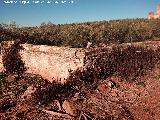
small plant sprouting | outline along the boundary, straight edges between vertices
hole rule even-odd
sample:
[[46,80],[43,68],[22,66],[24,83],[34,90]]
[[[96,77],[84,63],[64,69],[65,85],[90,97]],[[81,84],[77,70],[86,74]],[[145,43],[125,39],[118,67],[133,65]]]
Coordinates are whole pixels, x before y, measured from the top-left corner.
[[157,75],[155,78],[155,79],[160,81],[160,75]]
[[136,85],[139,85],[145,87],[146,85],[144,81],[140,81],[142,82],[137,82]]
[[2,79],[6,77],[8,75],[4,72],[0,72],[0,79]]

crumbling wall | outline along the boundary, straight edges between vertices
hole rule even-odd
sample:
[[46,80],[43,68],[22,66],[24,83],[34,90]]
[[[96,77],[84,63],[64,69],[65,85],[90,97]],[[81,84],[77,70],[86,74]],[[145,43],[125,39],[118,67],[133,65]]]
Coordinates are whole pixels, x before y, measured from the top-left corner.
[[80,49],[70,48],[64,47],[60,47],[42,46],[33,46],[25,44],[25,45],[22,46],[26,49],[25,50],[20,52],[22,57],[22,60],[25,61],[25,64],[29,69],[26,71],[30,73],[38,74],[42,75],[42,77],[47,79],[51,81],[56,80],[60,81],[60,82],[64,83],[68,76],[70,71],[74,71],[78,68],[83,67],[84,50]]
[[[53,80],[63,83],[65,82],[65,79],[67,79],[69,75],[69,73],[77,69],[78,68],[83,67],[84,50],[82,49],[70,48],[64,47],[60,47],[41,45],[37,45],[23,44],[21,45],[23,49],[23,50],[20,51],[20,55],[23,62],[24,62],[25,66],[27,69],[27,73],[39,74],[40,75],[45,79],[50,80],[48,81],[53,82]],[[1,64],[0,65],[1,70],[5,69],[4,68],[1,61],[2,57],[2,55],[1,53],[0,60]],[[11,44],[13,44],[12,42]],[[10,44],[9,46],[11,46]]]
[[[109,74],[113,74],[118,72],[123,76],[129,76],[128,74],[132,73],[131,72],[131,71],[126,74],[127,72],[124,71],[134,70],[131,68],[136,67],[132,74],[139,74],[138,70],[142,65],[140,64],[144,63],[143,68],[150,69],[147,65],[149,61],[151,65],[155,63],[159,60],[157,50],[157,46],[160,46],[160,42],[156,41],[151,41],[153,42],[145,42],[129,43],[118,45],[119,47],[115,47],[117,46],[117,44],[113,44],[112,46],[108,46],[103,48],[89,48],[88,50],[79,48],[58,47],[52,46],[40,45],[22,44],[23,49],[21,51],[20,49],[20,54],[21,58],[24,63],[26,68],[27,68],[26,72],[28,73],[39,74],[45,79],[49,80],[50,82],[57,81],[63,83],[65,83],[67,78],[68,79],[70,75],[72,76],[73,74],[69,74],[80,70],[84,75],[82,78],[85,77],[84,80],[88,76],[92,76],[91,80],[95,75],[95,77],[100,75],[101,74],[100,76],[105,77]],[[2,64],[2,55],[1,53],[0,60],[1,64],[0,65],[0,70],[3,70],[4,68]],[[128,61],[130,58],[131,64]],[[128,69],[125,68],[127,67]],[[79,74],[81,73],[76,73]]]

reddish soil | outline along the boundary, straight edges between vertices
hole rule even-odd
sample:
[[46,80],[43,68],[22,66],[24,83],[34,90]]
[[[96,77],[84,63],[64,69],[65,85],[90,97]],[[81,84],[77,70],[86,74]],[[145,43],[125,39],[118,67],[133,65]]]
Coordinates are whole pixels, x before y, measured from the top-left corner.
[[[143,78],[142,77],[142,82],[128,83],[130,82],[123,81],[119,78],[112,77],[111,80],[115,81],[118,86],[119,87],[113,87],[111,90],[106,83],[106,81],[102,81],[105,83],[101,83],[97,89],[91,94],[87,97],[87,99],[83,104],[84,105],[82,111],[86,111],[84,112],[89,113],[94,116],[92,118],[103,119],[130,120],[159,120],[160,118],[160,113],[159,115],[160,109],[160,87],[159,89],[160,84],[160,80],[157,79],[159,78],[155,78],[157,74],[155,75],[152,74],[152,76],[147,76]],[[83,105],[81,104],[80,104],[81,107]]]
[[[37,120],[39,119],[44,120],[54,120],[79,119],[83,120],[86,117],[87,120],[93,119],[102,120],[159,120],[160,118],[160,80],[158,77],[159,69],[151,72],[144,77],[139,80],[142,82],[128,82],[117,77],[112,77],[105,80],[101,80],[101,81],[97,83],[97,87],[94,89],[89,86],[81,89],[81,91],[75,94],[74,97],[68,99],[72,107],[63,109],[55,107],[55,102],[51,102],[46,105],[42,105],[34,104],[34,102],[26,99],[22,101],[17,99],[16,105],[11,106],[6,110],[0,112],[0,116],[1,120],[11,119],[16,120],[22,119]],[[72,110],[77,111],[76,116],[72,116],[70,113],[72,113]],[[48,109],[49,113],[43,111]],[[14,101],[11,98],[10,101]],[[5,99],[9,101],[8,98]],[[110,84],[115,83],[112,85]],[[8,102],[11,103],[13,102]]]

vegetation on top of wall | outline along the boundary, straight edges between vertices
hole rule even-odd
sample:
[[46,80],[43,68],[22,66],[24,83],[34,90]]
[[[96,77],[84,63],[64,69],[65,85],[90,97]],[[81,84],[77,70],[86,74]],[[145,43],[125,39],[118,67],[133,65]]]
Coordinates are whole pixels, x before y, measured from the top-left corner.
[[84,60],[85,66],[85,71],[84,69],[81,73],[80,71],[76,74],[80,77],[75,79],[80,79],[85,82],[93,82],[94,79],[106,79],[107,77],[115,75],[120,77],[128,81],[134,81],[138,78],[143,76],[147,73],[155,68],[160,62],[160,49],[159,47],[155,50],[151,48],[149,48],[142,46],[127,45],[126,47],[123,47],[123,45],[119,45],[117,46],[113,46],[111,50],[108,48],[100,48],[91,50],[88,52],[86,52],[86,56]]

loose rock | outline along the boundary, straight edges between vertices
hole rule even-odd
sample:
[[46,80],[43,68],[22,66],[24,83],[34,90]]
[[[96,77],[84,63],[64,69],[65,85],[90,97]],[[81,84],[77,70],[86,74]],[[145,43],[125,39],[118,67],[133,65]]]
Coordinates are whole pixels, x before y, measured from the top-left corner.
[[65,100],[62,105],[63,108],[66,113],[73,116],[77,116],[77,112],[75,107],[73,103],[73,102],[66,100]]

